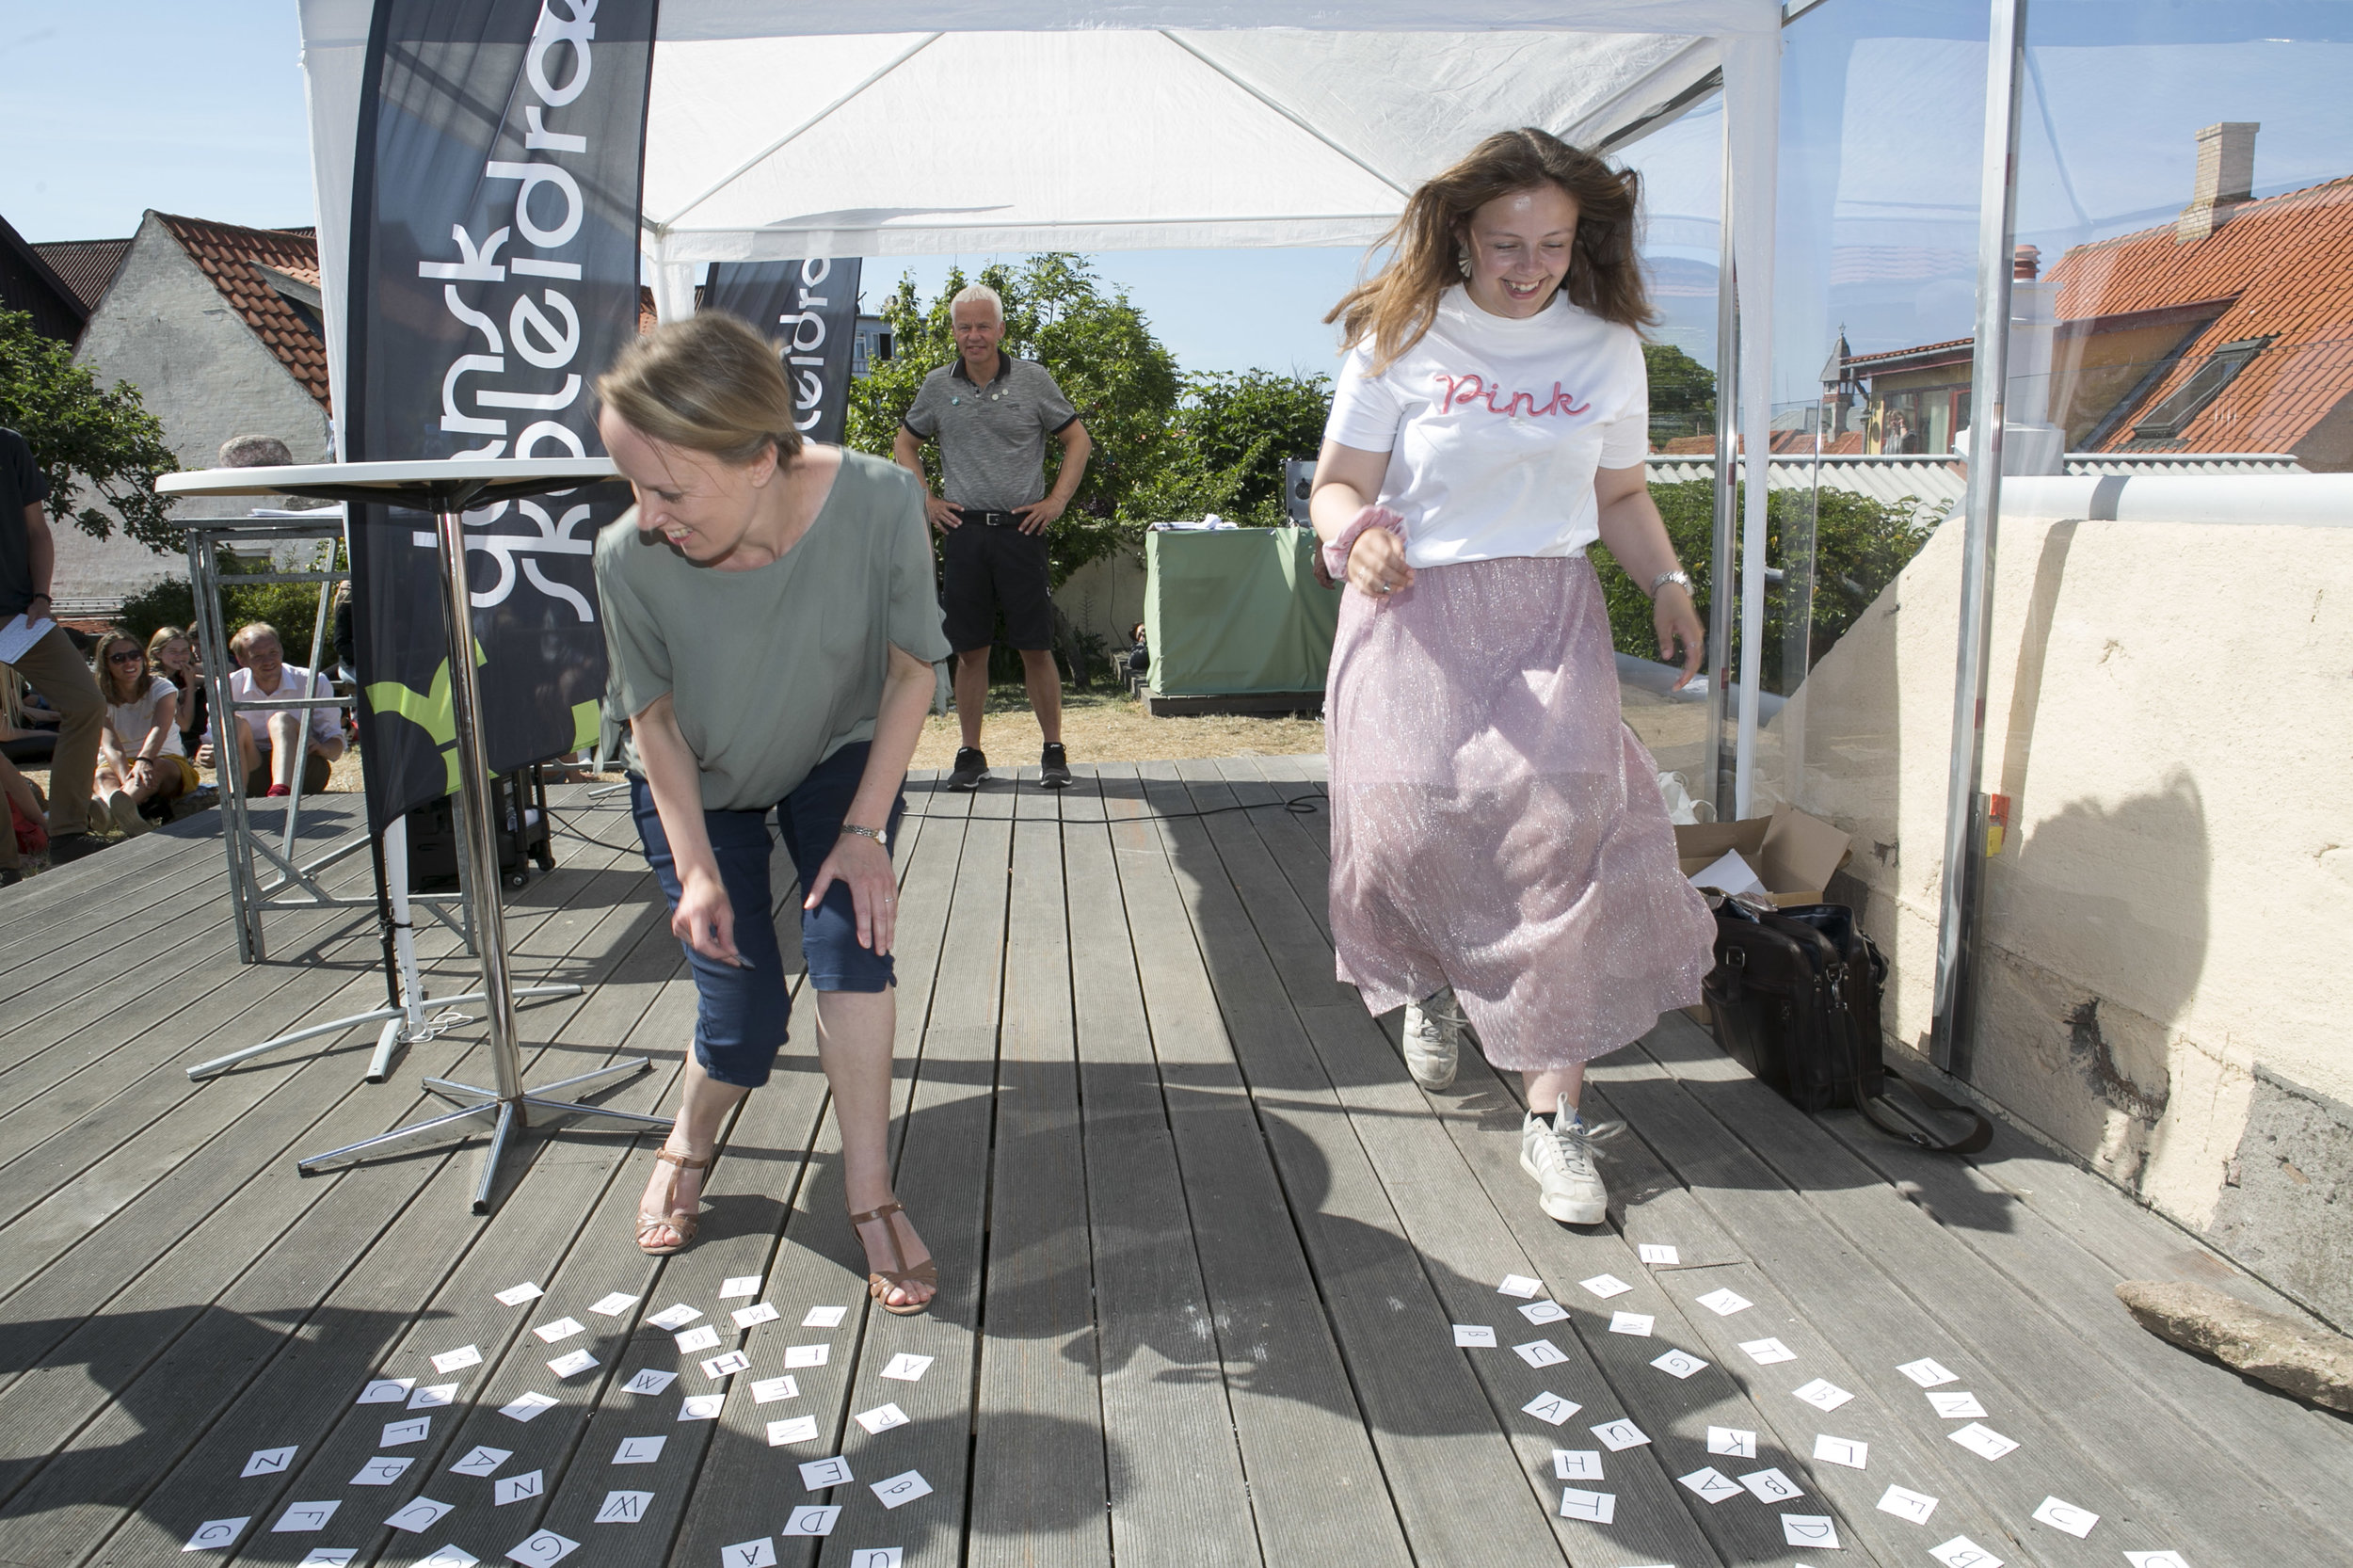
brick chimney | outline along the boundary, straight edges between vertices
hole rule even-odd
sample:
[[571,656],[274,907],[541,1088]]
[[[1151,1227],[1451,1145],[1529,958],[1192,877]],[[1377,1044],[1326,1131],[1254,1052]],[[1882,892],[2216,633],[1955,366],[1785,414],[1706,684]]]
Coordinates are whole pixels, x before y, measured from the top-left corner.
[[2260,122],[2218,122],[2197,132],[2199,151],[2192,200],[2176,218],[2176,243],[2192,243],[2205,238],[2225,223],[2236,206],[2251,199],[2253,152]]

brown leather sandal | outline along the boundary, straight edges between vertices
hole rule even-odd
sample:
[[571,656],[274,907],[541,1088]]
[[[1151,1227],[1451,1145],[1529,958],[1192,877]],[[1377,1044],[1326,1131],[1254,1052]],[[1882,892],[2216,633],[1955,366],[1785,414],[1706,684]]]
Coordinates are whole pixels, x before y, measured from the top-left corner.
[[[667,1215],[649,1215],[641,1210],[638,1215],[637,1243],[641,1251],[648,1256],[663,1256],[677,1254],[692,1243],[698,1226],[698,1210],[675,1209]],[[666,1145],[657,1150],[656,1159],[684,1170],[707,1170],[712,1161],[709,1159],[696,1160],[675,1154]],[[663,1246],[650,1244],[650,1238],[658,1231],[665,1228],[674,1231],[680,1239],[674,1245]],[[673,1197],[675,1202],[676,1186],[674,1177]]]
[[[925,1312],[936,1296],[938,1283],[936,1263],[929,1257],[911,1268],[906,1263],[904,1249],[888,1216],[904,1211],[904,1205],[894,1200],[872,1209],[850,1214],[854,1227],[876,1220],[882,1221],[898,1269],[869,1273],[870,1297],[886,1311],[895,1316],[911,1316]],[[931,1288],[934,1295],[920,1302],[893,1305],[886,1298],[891,1288],[908,1289],[919,1285]]]

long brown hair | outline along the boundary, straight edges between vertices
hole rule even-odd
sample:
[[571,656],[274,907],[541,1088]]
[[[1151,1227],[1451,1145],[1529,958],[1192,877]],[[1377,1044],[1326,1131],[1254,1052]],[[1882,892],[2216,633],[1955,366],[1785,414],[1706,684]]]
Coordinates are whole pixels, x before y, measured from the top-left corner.
[[1351,290],[1324,319],[1340,324],[1349,346],[1369,345],[1375,372],[1383,371],[1428,332],[1444,290],[1463,280],[1458,257],[1471,215],[1494,199],[1551,182],[1577,202],[1579,216],[1568,270],[1561,287],[1573,304],[1609,321],[1640,329],[1660,319],[1649,302],[1635,247],[1641,184],[1638,172],[1619,169],[1540,129],[1529,127],[1490,135],[1459,163],[1419,186],[1380,245],[1394,248],[1390,260],[1378,274]]
[[[109,705],[118,706],[136,701],[146,696],[152,687],[155,678],[147,659],[145,648],[136,638],[120,630],[109,630],[98,638],[93,652],[93,668],[102,695]],[[111,653],[117,645],[126,646],[141,653],[142,663],[136,680],[127,684],[118,680],[112,669]]]

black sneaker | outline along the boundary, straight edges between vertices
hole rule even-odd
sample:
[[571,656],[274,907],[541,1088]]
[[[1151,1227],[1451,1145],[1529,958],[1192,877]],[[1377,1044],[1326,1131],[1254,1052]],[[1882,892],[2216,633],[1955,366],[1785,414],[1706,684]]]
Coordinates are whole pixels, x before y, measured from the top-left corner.
[[1065,789],[1072,785],[1073,778],[1063,743],[1048,743],[1044,745],[1041,760],[1040,787],[1050,790]]
[[105,840],[88,832],[56,835],[50,840],[49,855],[52,866],[62,866],[98,852],[106,846]]
[[988,764],[984,753],[977,747],[962,747],[957,751],[948,783],[949,790],[958,792],[972,792],[988,776]]

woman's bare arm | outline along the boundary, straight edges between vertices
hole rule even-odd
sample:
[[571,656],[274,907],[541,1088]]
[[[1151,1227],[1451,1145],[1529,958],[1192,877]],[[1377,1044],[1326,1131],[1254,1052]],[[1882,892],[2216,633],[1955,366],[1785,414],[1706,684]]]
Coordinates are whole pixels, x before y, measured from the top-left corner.
[[[1648,491],[1646,467],[1639,464],[1627,468],[1597,470],[1595,487],[1600,541],[1646,595],[1659,575],[1680,568],[1661,518]],[[1689,589],[1670,583],[1654,594],[1654,618],[1661,661],[1674,662],[1677,643],[1681,645],[1683,677],[1675,683],[1677,690],[1700,672],[1705,657],[1705,633]]]
[[733,940],[734,913],[721,879],[704,822],[697,761],[679,729],[670,695],[666,693],[631,719],[632,738],[672,857],[681,894],[670,923],[673,933],[707,956],[733,964],[742,962]]

